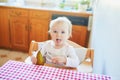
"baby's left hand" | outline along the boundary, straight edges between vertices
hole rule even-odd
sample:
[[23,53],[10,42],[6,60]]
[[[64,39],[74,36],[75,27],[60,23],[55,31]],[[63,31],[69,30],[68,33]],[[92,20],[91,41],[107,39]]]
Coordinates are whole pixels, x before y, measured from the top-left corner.
[[66,64],[67,59],[65,58],[67,57],[60,56],[56,56],[52,58],[52,62],[56,64]]

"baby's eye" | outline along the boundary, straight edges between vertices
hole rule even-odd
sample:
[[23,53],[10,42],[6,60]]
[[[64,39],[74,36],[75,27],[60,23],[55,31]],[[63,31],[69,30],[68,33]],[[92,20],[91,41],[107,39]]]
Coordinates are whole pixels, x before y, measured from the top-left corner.
[[60,33],[64,34],[66,32],[63,31]]
[[57,33],[57,31],[52,31],[55,33]]

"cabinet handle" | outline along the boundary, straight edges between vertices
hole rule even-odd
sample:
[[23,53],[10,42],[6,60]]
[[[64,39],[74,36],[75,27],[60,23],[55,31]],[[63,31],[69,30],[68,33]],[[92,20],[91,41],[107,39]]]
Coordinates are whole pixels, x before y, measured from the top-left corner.
[[29,29],[31,32],[32,27],[30,24]]
[[26,24],[25,28],[27,32],[28,30],[28,26]]
[[34,15],[37,17],[41,17],[43,15]]
[[16,12],[16,15],[19,16],[23,13],[20,12]]
[[19,11],[18,16],[22,15],[21,11],[20,13]]

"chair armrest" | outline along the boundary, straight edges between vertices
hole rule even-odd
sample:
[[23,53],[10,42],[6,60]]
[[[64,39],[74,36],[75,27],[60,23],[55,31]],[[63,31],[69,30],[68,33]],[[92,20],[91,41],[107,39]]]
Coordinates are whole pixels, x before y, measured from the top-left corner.
[[84,60],[77,68],[77,71],[82,72],[88,73],[92,73],[93,70],[92,63],[93,62]]
[[93,63],[94,53],[94,49],[88,48],[87,54],[86,55],[85,60],[90,59],[91,64],[93,67]]
[[81,62],[81,63],[77,68],[78,71],[81,72],[92,73],[93,69],[93,63],[94,53],[94,49],[88,48],[86,56],[83,62]]
[[34,51],[38,50],[38,42],[34,41],[31,41],[29,51],[29,56],[33,55],[32,54],[32,51]]

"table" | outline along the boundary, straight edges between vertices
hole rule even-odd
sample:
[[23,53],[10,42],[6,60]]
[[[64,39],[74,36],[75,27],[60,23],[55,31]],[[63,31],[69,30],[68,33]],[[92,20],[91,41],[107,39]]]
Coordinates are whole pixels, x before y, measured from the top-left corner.
[[111,77],[106,75],[95,74],[91,73],[84,73],[78,72],[74,70],[63,69],[51,67],[45,66],[35,65],[27,64],[23,62],[13,61],[14,60],[9,60],[9,61],[5,63],[1,68],[0,66],[0,80],[111,80]]
[[63,69],[76,70],[77,72],[77,68],[69,67],[62,66],[58,66],[50,64],[44,63],[44,66],[53,67]]

